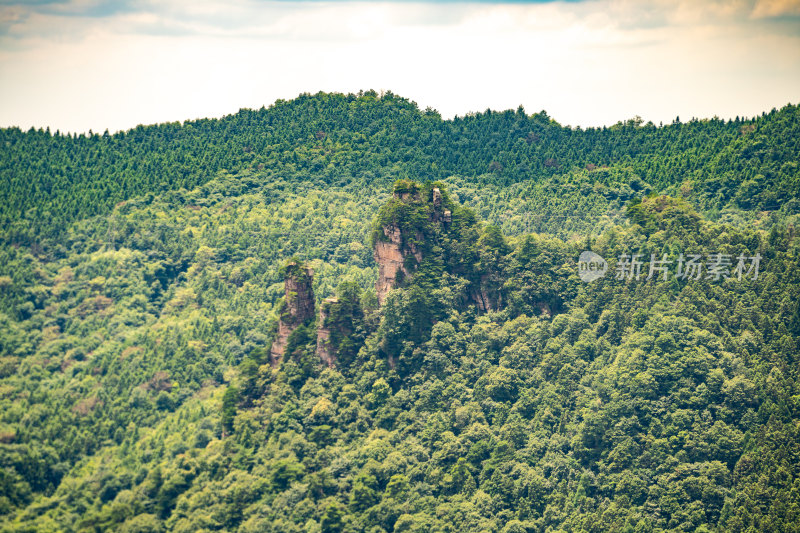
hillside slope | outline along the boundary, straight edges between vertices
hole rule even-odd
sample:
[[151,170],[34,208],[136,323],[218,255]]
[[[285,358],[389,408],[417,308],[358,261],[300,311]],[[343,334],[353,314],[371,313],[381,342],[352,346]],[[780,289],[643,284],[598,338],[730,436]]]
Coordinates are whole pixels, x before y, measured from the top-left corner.
[[[584,132],[561,127],[542,114],[494,113],[448,121],[394,96],[365,96],[317,95],[208,123],[195,148],[250,135],[251,150],[232,151],[202,172],[187,147],[164,151],[159,131],[191,131],[186,124],[142,128],[117,139],[80,140],[7,130],[3,179],[27,157],[30,167],[49,168],[63,146],[117,146],[120,173],[112,180],[98,173],[103,159],[87,155],[48,193],[29,173],[30,197],[7,205],[0,251],[0,530],[7,531],[572,531],[798,531],[800,522],[799,261],[795,229],[797,138],[783,136],[797,126],[794,106],[748,122],[701,121],[658,128],[633,123]],[[287,338],[279,365],[270,365],[270,352],[285,299],[283,278],[288,260],[310,267],[316,314],[327,299],[327,318],[306,321]],[[378,244],[396,242],[405,273],[392,272],[390,293],[379,296]],[[612,264],[605,277],[587,284],[578,277],[578,255],[588,248]],[[699,254],[705,269],[699,279],[675,277],[679,255]],[[30,217],[75,198],[78,210],[32,227]],[[617,279],[616,262],[641,253],[642,276]],[[730,279],[708,277],[712,254],[728,254]],[[230,126],[248,115],[253,125],[272,116],[271,135]],[[317,327],[326,328],[333,365],[319,358]],[[648,279],[651,254],[669,257],[667,280],[659,269]],[[194,169],[183,175],[167,163],[173,155]],[[123,152],[130,135],[139,135],[139,154]],[[20,177],[2,192],[19,196],[23,173]],[[161,169],[133,172],[148,160]],[[740,280],[735,271],[740,255],[745,269]],[[569,166],[544,161],[571,157]],[[760,257],[758,276],[747,268]]]
[[660,127],[632,119],[609,128],[580,130],[559,125],[544,112],[528,116],[523,110],[480,113],[445,121],[432,110],[420,111],[414,103],[390,93],[379,95],[372,91],[358,95],[327,94],[303,95],[292,101],[278,101],[267,109],[244,111],[222,118],[147,126],[113,134],[71,135],[39,130],[0,129],[0,226],[7,228],[4,239],[27,244],[58,233],[66,222],[109,211],[117,203],[148,192],[159,193],[203,184],[221,170],[267,169],[269,173],[330,186],[354,182],[389,186],[395,178],[440,179],[455,175],[469,177],[484,176],[483,181],[503,186],[521,182],[539,182],[553,176],[569,176],[577,170],[608,166],[629,173],[635,191],[647,184],[659,191],[687,197],[704,212],[715,213],[726,208],[797,213],[800,188],[796,156],[800,147],[800,110],[790,105],[753,119],[679,121]]

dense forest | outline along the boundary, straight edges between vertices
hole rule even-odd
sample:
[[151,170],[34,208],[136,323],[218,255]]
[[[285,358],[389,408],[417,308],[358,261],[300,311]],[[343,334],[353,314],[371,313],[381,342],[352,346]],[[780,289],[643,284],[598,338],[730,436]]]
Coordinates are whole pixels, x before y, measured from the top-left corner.
[[[790,105],[758,117],[647,124],[636,118],[600,130],[563,127],[544,112],[490,111],[447,120],[393,93],[355,95],[315,94],[218,119],[140,127],[126,132],[83,135],[0,129],[0,531],[542,532],[800,531],[800,256],[794,230],[800,210],[800,108]],[[285,291],[284,279],[303,271],[313,289],[313,317],[295,325],[276,364],[270,357],[296,295]],[[580,279],[578,257],[587,249],[610,262],[606,276],[588,283]],[[376,290],[386,274],[379,249],[395,246],[400,256],[388,295]],[[697,276],[676,271],[689,257],[702,258]],[[634,257],[641,258],[641,277],[620,268]],[[333,362],[319,358],[320,330]]]
[[[5,241],[32,244],[45,237],[57,235],[66,223],[109,211],[120,202],[149,193],[158,194],[183,188],[190,190],[214,178],[219,171],[239,172],[247,169],[266,176],[323,187],[352,185],[389,187],[396,178],[434,180],[457,176],[468,177],[471,183],[505,188],[517,184],[511,195],[535,201],[535,213],[554,199],[554,188],[593,195],[611,202],[650,189],[684,197],[714,220],[732,211],[764,211],[794,214],[800,212],[797,158],[800,129],[797,106],[789,106],[752,119],[707,119],[656,126],[637,117],[607,128],[586,130],[561,126],[543,111],[529,116],[524,110],[477,113],[445,121],[433,110],[419,111],[414,103],[393,94],[369,92],[358,95],[327,94],[303,95],[292,101],[279,101],[267,109],[245,110],[228,117],[139,127],[126,132],[80,135],[38,130],[0,129],[0,172],[4,185],[0,193],[0,223]],[[572,194],[563,205],[557,204],[545,213],[562,213],[565,208],[590,213],[586,200],[575,206]],[[548,227],[533,219],[523,229],[541,232]]]

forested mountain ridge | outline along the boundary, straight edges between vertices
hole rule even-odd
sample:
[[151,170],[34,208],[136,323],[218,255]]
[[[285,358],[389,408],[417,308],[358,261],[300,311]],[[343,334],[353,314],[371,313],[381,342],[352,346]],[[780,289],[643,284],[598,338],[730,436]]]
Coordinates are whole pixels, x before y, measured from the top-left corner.
[[298,179],[340,185],[353,180],[389,184],[396,178],[439,179],[455,175],[484,177],[488,183],[506,185],[607,166],[629,170],[645,183],[661,191],[689,196],[700,209],[714,214],[728,207],[797,213],[798,204],[780,200],[798,197],[797,159],[800,125],[798,107],[790,105],[753,119],[676,121],[660,128],[635,118],[608,128],[586,130],[561,126],[544,112],[528,116],[524,111],[484,112],[444,121],[432,110],[420,111],[414,103],[390,93],[379,95],[372,91],[358,95],[328,94],[305,95],[258,110],[243,110],[227,117],[139,127],[114,134],[54,134],[47,130],[0,129],[0,220],[6,240],[28,243],[58,232],[65,222],[108,211],[117,203],[144,193],[195,187],[212,178],[218,170],[265,169],[272,173],[286,172]]
[[[243,150],[231,155],[223,171],[196,174],[199,185],[177,186],[184,175],[148,176],[148,190],[133,178],[124,187],[82,168],[115,202],[88,205],[54,233],[49,222],[31,231],[24,215],[4,227],[0,282],[0,529],[11,531],[537,531],[796,531],[800,518],[800,397],[797,354],[800,331],[798,252],[794,223],[796,140],[779,134],[797,126],[794,106],[748,122],[701,121],[658,128],[632,123],[590,133],[560,127],[542,114],[493,113],[446,122],[396,97],[315,95],[244,115],[262,116],[280,108],[288,119],[267,143],[285,147],[262,167]],[[763,258],[758,279],[647,279],[617,279],[613,272],[587,285],[577,275],[577,257],[586,248],[611,261],[626,255],[728,254]],[[279,366],[268,361],[284,302],[286,267],[292,259],[312,269],[316,316],[290,336]],[[652,142],[642,156],[560,166],[545,162],[535,125],[562,138],[561,150],[579,136],[606,135],[631,153]],[[475,173],[442,171],[434,157],[440,146],[406,124],[461,124],[465,132],[450,168],[478,169]],[[405,274],[392,277],[393,290],[378,302],[375,246],[392,241],[396,226]],[[357,134],[318,117],[335,102],[367,127]],[[497,156],[516,123],[528,154],[517,162]],[[328,329],[333,368],[319,359],[316,327]],[[163,159],[163,150],[142,128],[143,161]],[[738,179],[758,170],[756,184],[750,205]],[[653,138],[679,131],[682,145],[665,143],[661,158]],[[781,209],[762,211],[763,193],[775,194]],[[513,170],[539,158],[542,167],[525,177]],[[50,191],[35,210],[57,205],[62,194]],[[684,170],[695,164],[702,172],[687,180]],[[318,309],[335,295],[321,320]],[[136,158],[119,155],[131,169]]]

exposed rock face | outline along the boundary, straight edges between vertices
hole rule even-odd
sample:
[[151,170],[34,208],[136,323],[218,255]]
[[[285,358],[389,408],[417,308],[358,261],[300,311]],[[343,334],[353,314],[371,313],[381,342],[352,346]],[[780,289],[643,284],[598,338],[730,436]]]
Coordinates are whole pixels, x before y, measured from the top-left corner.
[[491,310],[491,303],[489,298],[485,290],[480,288],[473,290],[471,295],[472,299],[477,306],[479,310],[480,314],[483,314],[490,310]]
[[321,303],[319,314],[317,332],[317,343],[316,354],[327,366],[332,368],[336,362],[336,356],[330,340],[331,334],[331,330],[326,325],[326,321],[329,315],[330,307],[338,302],[338,298],[327,298]]
[[[376,290],[379,305],[382,305],[389,291],[398,285],[398,278],[408,278],[414,273],[408,270],[406,259],[412,255],[418,265],[423,261],[422,253],[413,242],[422,242],[423,236],[417,233],[410,239],[402,234],[400,228],[393,224],[389,224],[382,227],[383,234],[387,239],[376,240],[374,248],[374,257],[379,268]],[[439,224],[451,222],[452,216],[450,210],[443,209],[443,196],[439,188],[435,187],[432,191],[430,220]],[[421,193],[417,190],[412,192],[404,191],[394,191],[393,197],[405,203],[418,202],[422,201]]]
[[442,195],[440,189],[437,187],[432,190],[432,199],[433,211],[431,217],[433,221],[441,223],[447,223],[451,222],[451,210],[443,209],[442,202]]
[[420,199],[420,195],[418,191],[414,192],[394,192],[393,195],[396,198],[403,200],[403,201],[418,200]]
[[314,317],[315,300],[312,287],[313,277],[313,270],[306,267],[297,267],[302,268],[303,272],[300,276],[290,274],[285,280],[285,295],[287,307],[286,311],[289,316],[293,318],[295,322],[302,323]]
[[[419,286],[429,287],[443,267],[463,283],[464,292],[459,298],[474,304],[480,314],[501,310],[506,304],[504,300],[505,268],[512,250],[499,228],[491,226],[481,229],[470,210],[460,210],[443,186],[424,185],[405,179],[396,181],[393,197],[379,211],[372,237],[375,259],[378,266],[376,289],[379,305],[383,305],[392,288],[416,285],[414,277],[420,276],[424,278]],[[542,308],[542,314],[549,314],[549,309]],[[389,363],[393,364],[391,353]],[[340,351],[339,359],[344,359]]]
[[379,268],[378,277],[376,284],[376,290],[379,304],[382,305],[388,292],[396,286],[398,272],[402,271],[404,276],[410,273],[405,269],[404,262],[405,257],[401,249],[402,243],[402,238],[400,229],[395,226],[387,226],[382,228],[384,233],[389,239],[388,241],[377,241],[375,245],[374,256]]
[[288,338],[293,330],[281,319],[279,321],[277,334],[272,344],[270,352],[270,362],[273,367],[277,367],[280,363],[286,347]]
[[539,302],[537,306],[543,316],[551,317],[552,315],[553,314],[549,304],[545,302]]
[[480,313],[483,314],[491,311],[495,311],[502,308],[502,295],[498,292],[489,291],[485,286],[485,276],[481,281],[482,283],[470,294],[473,301],[477,306]]
[[278,331],[270,351],[270,361],[273,366],[278,366],[284,354],[289,336],[298,327],[314,318],[314,296],[312,287],[313,273],[311,269],[296,263],[290,263],[286,268],[286,274],[284,282],[285,292],[285,304],[279,320]]

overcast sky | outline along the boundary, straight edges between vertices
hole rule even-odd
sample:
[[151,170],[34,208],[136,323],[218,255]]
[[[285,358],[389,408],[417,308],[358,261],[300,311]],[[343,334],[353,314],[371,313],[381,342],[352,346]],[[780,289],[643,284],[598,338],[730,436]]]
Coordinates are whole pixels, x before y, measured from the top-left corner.
[[523,107],[530,113],[544,110],[564,125],[609,125],[638,115],[656,123],[676,118],[750,116],[800,100],[800,0],[748,0],[639,2],[630,0],[467,2],[395,2],[220,0],[0,0],[0,126],[43,127],[65,131],[114,131],[150,123],[219,116],[296,97],[300,92],[389,90],[450,117],[474,111]]

